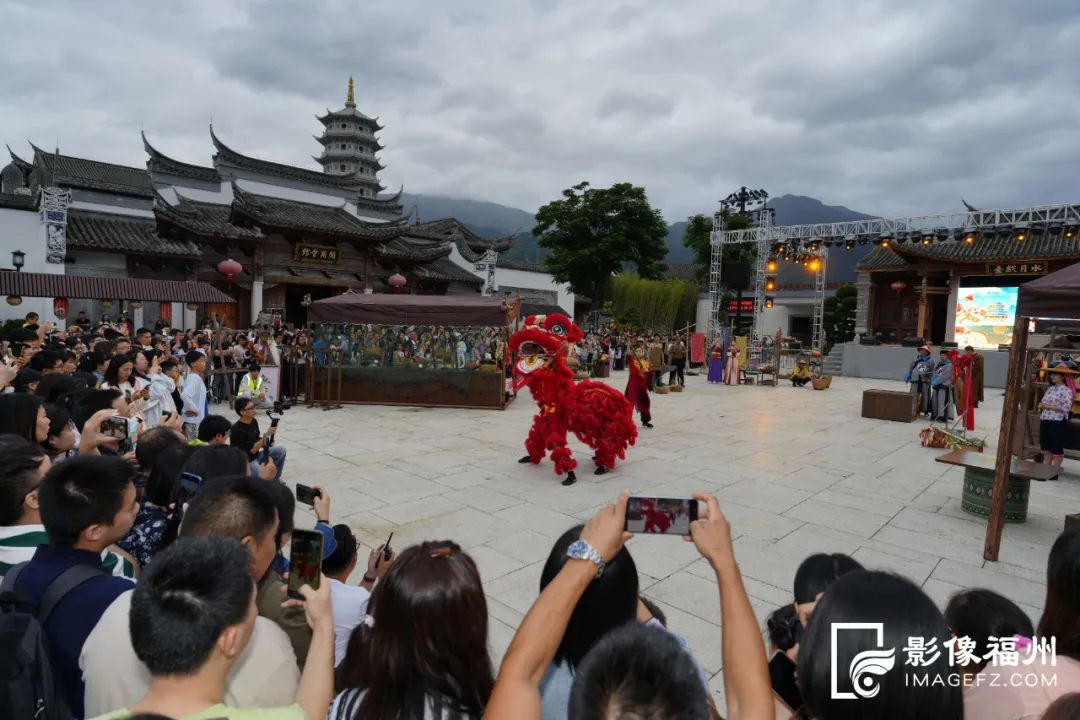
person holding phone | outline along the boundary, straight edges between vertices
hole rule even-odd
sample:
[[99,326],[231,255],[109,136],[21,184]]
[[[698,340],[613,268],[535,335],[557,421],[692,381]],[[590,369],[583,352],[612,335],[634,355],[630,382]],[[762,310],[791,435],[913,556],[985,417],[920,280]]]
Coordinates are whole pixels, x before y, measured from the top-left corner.
[[[619,553],[630,534],[625,532],[628,493],[622,492],[614,505],[603,507],[582,529],[579,540],[568,551],[568,560],[542,592],[522,622],[508,650],[486,710],[486,717],[535,720],[541,717],[540,680],[558,650],[576,604],[597,577],[602,577],[607,564]],[[638,713],[643,717],[708,717],[708,692],[686,669],[688,658],[671,636],[656,629],[626,623],[594,646],[575,675],[571,716],[602,716],[617,698],[624,714]],[[774,718],[774,708],[763,641],[734,556],[730,527],[715,498],[697,492],[692,496],[707,508],[693,523],[688,537],[715,572],[720,594],[725,695],[730,717]],[[635,687],[635,693],[616,693],[623,687]]]
[[114,355],[107,367],[102,385],[102,389],[116,389],[122,393],[129,404],[133,406],[133,415],[142,418],[145,410],[150,393],[150,387],[135,375],[135,364],[131,357],[126,355]]
[[[250,398],[237,398],[234,409],[239,418],[232,428],[230,434],[230,444],[246,452],[251,463],[254,474],[258,474],[260,465],[271,460],[277,469],[276,480],[281,480],[287,453],[286,448],[273,442],[277,432],[277,422],[273,421],[265,436],[261,434],[257,416],[257,409],[254,401]],[[266,459],[262,458],[265,453]]]
[[358,542],[348,525],[338,524],[333,527],[336,550],[322,560],[322,571],[330,584],[335,632],[335,666],[340,665],[345,656],[349,639],[353,631],[364,619],[368,612],[369,601],[376,581],[385,576],[392,564],[392,550],[389,558],[383,559],[384,550],[389,550],[388,545],[381,545],[370,552],[362,581],[356,585],[348,585],[348,579],[358,564]]

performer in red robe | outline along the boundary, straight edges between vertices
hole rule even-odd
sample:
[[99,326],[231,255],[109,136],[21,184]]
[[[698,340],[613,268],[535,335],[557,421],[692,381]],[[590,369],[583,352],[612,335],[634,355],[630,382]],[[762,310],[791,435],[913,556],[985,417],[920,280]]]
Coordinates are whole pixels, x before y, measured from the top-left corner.
[[628,366],[629,370],[629,377],[625,392],[625,396],[640,414],[642,425],[647,428],[652,428],[651,420],[649,391],[652,374],[651,364],[645,358],[645,349],[639,346],[634,352],[634,356],[630,358]]

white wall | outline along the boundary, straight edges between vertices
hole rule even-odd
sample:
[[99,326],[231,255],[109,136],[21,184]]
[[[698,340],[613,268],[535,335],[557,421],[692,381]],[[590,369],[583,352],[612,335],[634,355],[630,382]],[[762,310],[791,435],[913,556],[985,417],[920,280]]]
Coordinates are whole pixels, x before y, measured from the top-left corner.
[[[495,281],[497,288],[502,286],[533,289],[557,292],[557,304],[564,309],[569,316],[573,317],[575,302],[575,297],[568,285],[555,282],[551,275],[546,273],[526,271],[499,267],[496,264]],[[475,264],[466,260],[461,254],[458,248],[454,245],[449,259],[457,265],[479,278],[486,280],[486,273],[475,270]]]
[[[0,268],[11,268],[11,253],[16,250],[22,250],[26,255],[22,272],[57,274],[64,274],[64,265],[47,263],[44,228],[36,211],[0,208]],[[52,298],[34,298],[24,297],[21,305],[10,306],[0,298],[0,319],[4,320],[24,317],[27,312],[37,312],[43,321],[59,322],[52,312]]]

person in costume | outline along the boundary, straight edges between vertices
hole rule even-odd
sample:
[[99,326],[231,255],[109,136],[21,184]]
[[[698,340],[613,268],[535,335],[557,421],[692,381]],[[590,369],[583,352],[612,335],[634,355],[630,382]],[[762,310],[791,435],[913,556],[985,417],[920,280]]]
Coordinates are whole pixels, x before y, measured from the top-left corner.
[[791,372],[790,377],[793,387],[802,387],[809,383],[815,376],[809,367],[808,362],[805,358],[799,358],[795,366]]
[[1064,454],[1064,444],[1066,439],[1068,420],[1076,395],[1075,376],[1064,363],[1058,363],[1048,371],[1049,386],[1038,406],[1040,412],[1040,447],[1043,452],[1043,463],[1058,467],[1062,465]]
[[971,345],[964,347],[965,355],[971,357],[971,380],[973,387],[972,392],[974,400],[974,405],[977,409],[979,403],[984,400],[984,375],[985,359],[981,354],[977,353]]
[[708,375],[706,380],[710,383],[721,383],[723,379],[724,356],[722,343],[718,336],[712,344],[710,351],[710,357]]
[[947,422],[952,419],[953,383],[953,364],[946,349],[941,349],[940,354],[940,359],[933,368],[930,384],[932,395],[932,418],[936,421]]
[[724,371],[724,382],[728,385],[737,385],[739,382],[739,363],[741,352],[738,346],[732,339],[727,351],[727,359]]
[[904,377],[904,381],[910,383],[910,393],[919,397],[917,404],[918,412],[925,415],[932,415],[931,384],[934,366],[929,346],[923,345],[918,348],[917,354]]
[[567,444],[567,435],[572,432],[579,440],[593,449],[597,475],[607,473],[637,439],[637,429],[633,421],[633,408],[624,395],[605,383],[586,380],[575,382],[575,373],[566,362],[574,344],[584,338],[583,331],[564,314],[528,316],[523,327],[510,338],[509,349],[515,356],[512,386],[514,393],[527,385],[539,408],[525,443],[528,453],[518,462],[537,464],[549,453],[557,475],[565,475],[563,486],[575,483],[577,462]]
[[640,414],[642,425],[647,428],[652,428],[651,419],[649,390],[651,386],[653,377],[651,363],[645,357],[645,351],[644,347],[638,347],[633,355],[629,360],[629,373],[628,382],[624,393],[626,398]]

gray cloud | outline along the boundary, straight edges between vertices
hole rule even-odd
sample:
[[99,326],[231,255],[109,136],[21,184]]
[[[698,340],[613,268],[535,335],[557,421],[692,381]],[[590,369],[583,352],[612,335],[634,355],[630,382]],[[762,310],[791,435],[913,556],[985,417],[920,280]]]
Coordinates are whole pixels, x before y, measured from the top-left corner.
[[656,94],[616,90],[610,90],[603,95],[597,106],[597,116],[601,119],[606,119],[615,115],[624,114],[631,118],[644,119],[651,118],[655,119],[670,116],[676,104],[672,98]]
[[26,154],[24,139],[82,156],[137,165],[145,161],[138,132],[144,128],[159,148],[188,161],[207,163],[212,152],[205,126],[211,117],[223,138],[242,152],[311,167],[319,125],[311,115],[342,105],[347,75],[356,76],[359,109],[384,123],[384,184],[424,193],[451,193],[533,209],[584,178],[598,185],[626,180],[642,184],[670,220],[715,208],[716,200],[742,184],[807,195],[874,213],[925,212],[957,208],[961,195],[984,207],[1077,200],[1073,171],[1080,163],[1075,117],[1080,116],[1080,77],[1071,61],[1080,31],[1080,7],[1070,0],[988,4],[977,0],[835,3],[778,0],[744,3],[685,0],[675,3],[497,0],[284,3],[252,0],[179,0],[173,3],[8,0],[0,12],[3,26],[0,139]]

